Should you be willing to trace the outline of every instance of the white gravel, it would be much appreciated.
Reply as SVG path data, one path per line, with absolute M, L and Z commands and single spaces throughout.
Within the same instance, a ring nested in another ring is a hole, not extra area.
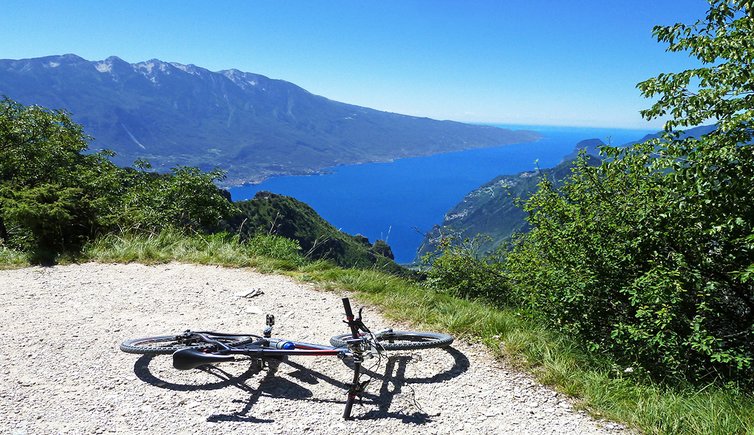
M 297 357 L 263 370 L 247 361 L 182 372 L 172 369 L 170 356 L 146 357 L 119 352 L 118 345 L 123 339 L 199 329 L 260 333 L 267 313 L 276 314 L 275 336 L 328 344 L 329 337 L 345 332 L 340 294 L 321 291 L 284 277 L 219 267 L 173 264 L 154 266 L 89 264 L 0 271 L 0 316 L 2 320 L 0 360 L 0 433 L 25 434 L 68 433 L 354 433 L 396 434 L 411 433 L 595 433 L 624 431 L 618 424 L 596 421 L 572 407 L 572 401 L 532 381 L 529 376 L 507 369 L 481 348 L 456 341 L 451 349 L 395 353 L 372 370 L 375 376 L 361 405 L 354 406 L 352 422 L 340 419 L 351 370 L 339 359 Z M 374 309 L 366 309 L 365 323 L 378 329 L 387 325 Z M 264 294 L 253 297 L 239 297 L 259 288 Z

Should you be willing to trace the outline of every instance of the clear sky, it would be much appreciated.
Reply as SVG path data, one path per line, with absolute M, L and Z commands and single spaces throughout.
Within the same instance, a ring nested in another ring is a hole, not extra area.
M 651 104 L 640 96 L 635 84 L 662 72 L 671 72 L 695 66 L 686 54 L 671 54 L 650 35 L 653 24 L 689 23 L 704 16 L 706 0 L 383 0 L 376 1 L 306 0 L 237 0 L 215 1 L 172 0 L 64 1 L 1 0 L 0 58 L 14 59 L 73 53 L 93 61 L 115 55 L 129 62 L 157 59 L 196 65 L 215 71 L 234 68 L 292 82 L 313 93 L 340 101 L 404 114 L 470 122 L 648 128 L 660 128 L 661 122 L 645 123 L 637 112 Z

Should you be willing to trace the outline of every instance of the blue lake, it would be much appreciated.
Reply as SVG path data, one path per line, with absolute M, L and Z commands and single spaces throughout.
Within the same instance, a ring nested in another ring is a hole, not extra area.
M 310 205 L 324 218 L 341 230 L 351 234 L 362 234 L 373 242 L 377 239 L 386 240 L 392 248 L 398 262 L 407 263 L 412 261 L 425 233 L 434 225 L 442 223 L 444 214 L 472 190 L 499 175 L 514 174 L 523 171 L 554 166 L 573 150 L 576 143 L 584 139 L 597 138 L 616 144 L 623 144 L 638 139 L 655 131 L 596 128 L 499 125 L 506 128 L 535 130 L 544 137 L 537 142 L 508 145 L 502 147 L 470 150 L 423 157 L 402 159 L 392 162 L 342 166 L 333 168 L 331 173 L 321 175 L 273 177 L 260 184 L 230 188 L 230 193 L 234 201 L 250 199 L 259 191 L 268 191 L 294 197 Z

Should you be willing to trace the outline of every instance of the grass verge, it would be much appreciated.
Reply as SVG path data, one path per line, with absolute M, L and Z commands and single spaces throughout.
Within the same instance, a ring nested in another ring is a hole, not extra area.
M 314 265 L 298 269 L 297 274 L 301 279 L 325 283 L 353 291 L 364 300 L 381 307 L 388 318 L 404 321 L 408 320 L 420 327 L 444 330 L 464 338 L 484 342 L 491 350 L 516 366 L 532 373 L 539 381 L 560 391 L 581 399 L 580 404 L 595 416 L 621 422 L 648 433 L 679 434 L 723 434 L 754 433 L 754 397 L 733 387 L 710 386 L 701 388 L 685 385 L 668 386 L 655 383 L 615 365 L 607 358 L 585 353 L 569 338 L 549 330 L 525 317 L 515 310 L 496 308 L 481 302 L 461 299 L 426 289 L 419 284 L 369 270 L 329 268 Z
M 225 234 L 188 236 L 173 230 L 167 230 L 157 234 L 143 235 L 126 234 L 122 235 L 106 235 L 87 245 L 84 249 L 80 259 L 104 262 L 137 262 L 147 264 L 154 264 L 178 261 L 189 263 L 219 265 L 235 267 L 252 267 L 264 272 L 288 271 L 296 269 L 305 262 L 298 254 L 298 245 L 290 240 L 275 236 L 266 236 L 254 238 L 247 243 L 238 243 L 238 239 Z
M 648 433 L 691 434 L 723 434 L 754 433 L 754 398 L 751 393 L 717 386 L 698 388 L 690 386 L 667 386 L 654 383 L 613 364 L 606 358 L 585 353 L 567 337 L 550 331 L 513 310 L 496 308 L 481 302 L 460 299 L 425 288 L 421 284 L 373 270 L 342 269 L 323 261 L 306 263 L 297 255 L 297 247 L 286 241 L 266 236 L 247 244 L 239 244 L 234 238 L 226 236 L 186 236 L 176 232 L 167 231 L 160 234 L 148 236 L 106 236 L 87 246 L 79 261 L 162 263 L 172 261 L 240 267 L 253 267 L 260 271 L 284 273 L 305 281 L 316 282 L 323 288 L 341 288 L 353 291 L 361 300 L 380 306 L 387 318 L 414 323 L 417 328 L 444 330 L 462 338 L 484 342 L 495 353 L 521 368 L 534 374 L 539 381 L 580 399 L 580 404 L 594 415 L 625 423 Z M 27 264 L 25 256 L 8 250 L 0 250 L 0 267 L 17 267 Z

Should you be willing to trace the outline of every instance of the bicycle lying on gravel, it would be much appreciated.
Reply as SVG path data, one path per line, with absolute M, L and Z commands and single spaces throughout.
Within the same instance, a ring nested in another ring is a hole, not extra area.
M 353 379 L 348 391 L 343 418 L 350 419 L 352 407 L 356 398 L 364 392 L 369 380 L 361 381 L 361 374 L 362 363 L 369 358 L 381 356 L 384 351 L 403 350 L 414 350 L 449 346 L 453 341 L 453 337 L 443 333 L 384 330 L 373 334 L 362 321 L 363 308 L 359 310 L 359 315 L 355 318 L 348 298 L 342 298 L 346 320 L 350 333 L 335 336 L 330 339 L 331 346 L 308 343 L 272 337 L 272 329 L 275 323 L 274 316 L 267 314 L 266 325 L 262 336 L 251 334 L 235 334 L 205 331 L 186 331 L 180 334 L 130 339 L 123 342 L 119 347 L 123 352 L 149 355 L 172 354 L 174 368 L 181 370 L 193 369 L 204 365 L 237 360 L 238 355 L 245 359 L 260 360 L 263 364 L 266 359 L 279 359 L 289 356 L 334 356 L 353 363 Z

